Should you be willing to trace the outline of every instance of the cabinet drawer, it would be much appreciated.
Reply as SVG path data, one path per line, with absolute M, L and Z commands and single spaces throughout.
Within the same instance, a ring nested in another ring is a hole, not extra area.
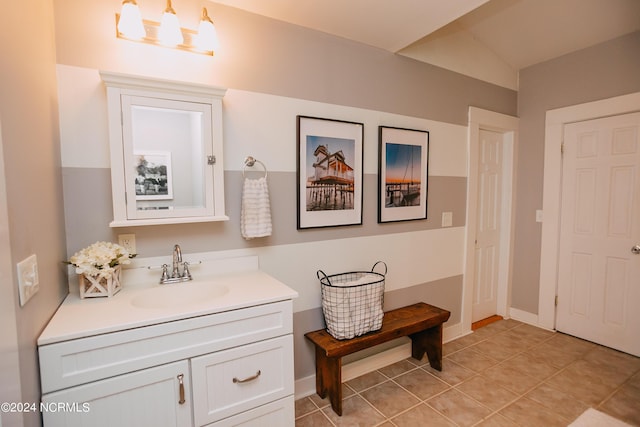
M 293 394 L 293 339 L 291 335 L 281 337 L 191 359 L 191 364 L 194 410 L 194 419 L 196 426 L 205 425 Z
M 46 393 L 153 366 L 175 361 L 292 333 L 292 302 L 288 300 L 280 302 L 268 304 L 150 326 L 46 345 L 39 347 L 42 392 Z
M 290 396 L 279 400 L 222 420 L 208 425 L 207 427 L 269 427 L 273 426 L 284 427 L 294 427 L 295 423 L 295 409 L 294 396 Z

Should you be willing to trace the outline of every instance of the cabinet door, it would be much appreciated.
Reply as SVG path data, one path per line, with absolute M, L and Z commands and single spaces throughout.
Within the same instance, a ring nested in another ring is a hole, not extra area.
M 291 334 L 195 358 L 191 362 L 194 400 L 194 419 L 197 426 L 208 424 L 240 413 L 291 395 L 294 391 L 293 366 L 293 347 Z
M 74 427 L 97 427 L 182 426 L 192 426 L 191 403 L 191 392 L 188 361 L 180 361 L 123 375 L 44 395 L 42 400 L 43 404 L 43 419 L 45 427 L 57 426 Z M 180 404 L 181 398 L 181 389 L 184 395 L 184 402 Z

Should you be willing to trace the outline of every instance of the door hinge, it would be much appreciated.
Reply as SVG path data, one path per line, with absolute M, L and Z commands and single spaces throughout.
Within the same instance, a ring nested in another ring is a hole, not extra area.
M 564 143 L 562 143 L 561 146 L 561 154 L 564 154 Z
M 557 308 L 558 304 L 558 297 L 556 294 L 554 303 Z
M 214 155 L 211 155 L 207 156 L 207 164 L 210 165 L 214 165 L 216 162 L 216 157 Z

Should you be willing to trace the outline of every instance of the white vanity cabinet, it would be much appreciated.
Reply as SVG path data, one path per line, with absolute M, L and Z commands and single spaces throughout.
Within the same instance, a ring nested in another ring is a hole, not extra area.
M 292 319 L 292 300 L 285 300 L 249 307 L 42 345 L 39 349 L 43 404 L 63 409 L 43 412 L 44 426 L 199 426 L 208 425 L 223 426 L 294 425 L 294 395 Z

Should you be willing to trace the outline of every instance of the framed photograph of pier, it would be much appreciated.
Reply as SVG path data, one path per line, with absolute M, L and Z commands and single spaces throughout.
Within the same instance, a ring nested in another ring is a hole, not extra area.
M 363 135 L 364 125 L 359 123 L 303 116 L 297 116 L 297 229 L 354 225 L 362 225 L 363 149 Z
M 413 220 L 427 219 L 428 170 L 429 150 L 429 132 L 427 131 L 379 126 L 379 176 L 378 223 Z

